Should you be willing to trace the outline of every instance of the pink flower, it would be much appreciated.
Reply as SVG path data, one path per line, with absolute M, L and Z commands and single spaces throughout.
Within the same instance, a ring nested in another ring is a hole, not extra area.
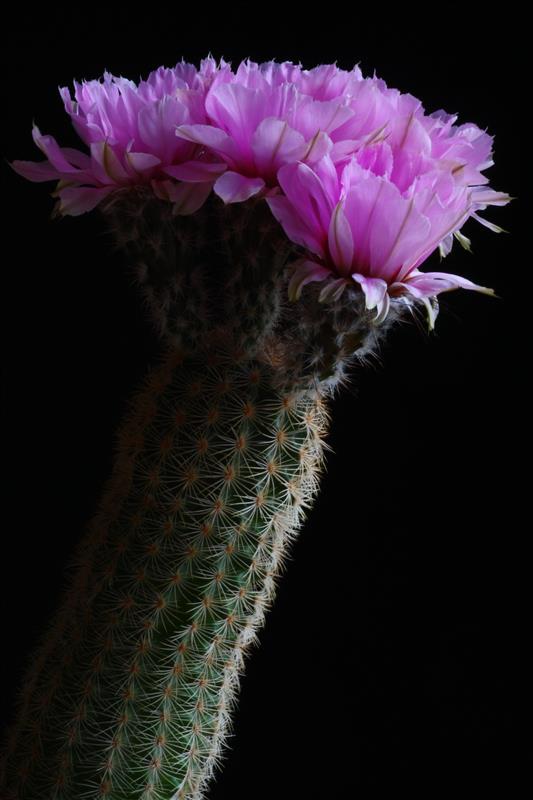
M 354 119 L 356 112 L 349 107 L 347 89 L 361 78 L 359 70 L 347 73 L 332 65 L 322 66 L 307 72 L 289 62 L 257 64 L 246 60 L 239 66 L 235 74 L 228 70 L 220 71 L 215 77 L 206 95 L 205 106 L 208 122 L 203 124 L 180 124 L 175 131 L 182 139 L 207 147 L 227 163 L 228 169 L 215 183 L 214 190 L 226 203 L 241 202 L 255 195 L 274 193 L 279 190 L 277 171 L 285 164 L 297 161 L 313 164 L 330 151 L 338 140 L 337 131 L 342 128 L 347 136 L 350 132 L 349 121 Z
M 456 126 L 457 115 L 449 115 L 441 109 L 427 116 L 420 100 L 413 96 L 388 87 L 384 80 L 374 77 L 350 83 L 349 106 L 356 112 L 353 120 L 336 132 L 341 142 L 333 147 L 331 155 L 337 165 L 346 164 L 355 154 L 360 164 L 379 174 L 384 174 L 403 193 L 408 192 L 414 181 L 424 174 L 437 170 L 449 173 L 457 186 L 469 186 L 471 190 L 471 216 L 495 232 L 503 230 L 475 213 L 489 204 L 502 205 L 510 200 L 508 196 L 485 189 L 489 179 L 481 172 L 493 164 L 492 157 L 493 138 L 471 123 Z M 469 247 L 469 240 L 456 230 L 446 236 L 438 246 L 442 257 L 450 252 L 454 236 L 465 246 Z
M 173 202 L 175 213 L 190 214 L 200 208 L 212 189 L 226 203 L 242 202 L 252 197 L 264 197 L 289 238 L 305 251 L 295 266 L 289 289 L 290 298 L 297 300 L 306 282 L 327 281 L 320 294 L 320 300 L 338 297 L 349 283 L 361 288 L 367 309 L 376 309 L 378 324 L 387 316 L 391 302 L 425 304 L 431 328 L 437 313 L 429 299 L 440 293 L 461 287 L 494 295 L 493 290 L 452 274 L 418 270 L 436 248 L 444 258 L 450 251 L 455 238 L 468 250 L 470 242 L 460 230 L 470 216 L 496 232 L 502 229 L 477 213 L 492 205 L 504 205 L 512 198 L 491 188 L 483 171 L 492 165 L 492 137 L 471 123 L 455 125 L 457 117 L 440 110 L 427 115 L 419 99 L 390 87 L 378 77 L 364 78 L 357 66 L 347 72 L 330 63 L 307 70 L 290 62 L 243 62 L 235 69 L 210 57 L 201 62 L 200 69 L 183 62 L 170 69 L 160 67 L 138 84 L 104 73 L 103 80 L 75 83 L 74 100 L 66 88 L 60 89 L 65 108 L 89 153 L 58 145 L 52 136 L 43 136 L 35 124 L 32 137 L 47 159 L 41 162 L 15 161 L 11 164 L 17 172 L 34 181 L 59 180 L 55 192 L 60 213 L 74 215 L 89 211 L 115 190 L 145 184 L 160 198 Z
M 248 59 L 240 63 L 235 74 L 235 81 L 240 84 L 249 88 L 267 91 L 269 87 L 279 86 L 285 83 L 293 84 L 300 93 L 311 96 L 313 100 L 326 101 L 339 98 L 348 98 L 352 93 L 354 83 L 362 80 L 362 73 L 356 65 L 351 71 L 342 70 L 334 64 L 320 65 L 310 70 L 302 69 L 301 65 L 296 65 L 291 62 L 278 63 L 273 60 L 259 64 Z M 229 73 L 227 77 L 231 81 Z
M 15 171 L 32 181 L 60 180 L 53 195 L 59 198 L 57 211 L 61 214 L 77 215 L 91 210 L 116 189 L 141 184 L 149 185 L 157 196 L 174 203 L 176 213 L 189 214 L 197 210 L 208 196 L 216 179 L 226 168 L 225 164 L 202 148 L 175 136 L 176 125 L 205 122 L 204 97 L 217 69 L 212 58 L 202 61 L 200 70 L 183 62 L 172 69 L 160 67 L 137 85 L 132 81 L 105 73 L 103 80 L 75 83 L 75 100 L 71 98 L 68 88 L 59 89 L 66 109 L 77 132 L 89 149 L 89 154 L 70 148 L 61 148 L 52 136 L 43 136 L 37 126 L 32 127 L 34 141 L 48 159 L 42 162 L 14 161 L 11 165 Z
M 436 160 L 430 169 L 414 176 L 403 191 L 391 177 L 401 175 L 400 186 L 404 186 L 405 164 L 411 165 L 403 147 L 405 140 L 396 146 L 392 137 L 391 145 L 383 141 L 363 147 L 343 166 L 335 165 L 328 154 L 312 168 L 303 162 L 288 164 L 280 169 L 278 176 L 284 195 L 267 198 L 269 206 L 291 240 L 308 251 L 295 265 L 289 288 L 290 299 L 297 300 L 305 284 L 312 281 L 327 281 L 319 296 L 320 301 L 338 298 L 348 284 L 358 284 L 364 293 L 366 308 L 377 310 L 375 322 L 379 323 L 387 316 L 392 297 L 411 305 L 415 299 L 422 301 L 427 309 L 430 328 L 434 326 L 436 314 L 428 298 L 459 287 L 494 295 L 493 290 L 476 284 L 460 276 L 439 272 L 422 273 L 418 268 L 440 243 L 459 230 L 469 216 L 482 206 L 509 202 L 508 195 L 474 187 L 457 180 L 452 170 Z M 401 165 L 395 170 L 398 159 Z

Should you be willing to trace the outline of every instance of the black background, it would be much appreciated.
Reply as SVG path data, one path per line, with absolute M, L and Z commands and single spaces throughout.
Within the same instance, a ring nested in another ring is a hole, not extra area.
M 182 57 L 197 64 L 210 51 L 237 64 L 242 58 L 302 61 L 304 67 L 335 61 L 348 70 L 358 61 L 365 76 L 375 73 L 390 85 L 421 98 L 428 113 L 443 107 L 495 135 L 495 164 L 487 173 L 493 187 L 517 198 L 505 208 L 490 208 L 484 215 L 510 232 L 497 235 L 470 219 L 463 230 L 472 239 L 473 256 L 457 246 L 440 266 L 437 253 L 422 268 L 455 272 L 494 289 L 502 300 L 460 290 L 443 295 L 435 333 L 428 335 L 412 325 L 395 331 L 382 350 L 379 366 L 361 371 L 335 401 L 327 469 L 316 504 L 301 533 L 244 676 L 231 746 L 209 799 L 375 797 L 391 791 L 431 797 L 450 792 L 510 792 L 517 787 L 523 761 L 517 728 L 524 697 L 522 640 L 530 633 L 523 618 L 530 451 L 526 441 L 530 259 L 525 248 L 527 192 L 525 177 L 531 155 L 525 68 L 518 60 L 526 45 L 519 38 L 525 23 L 512 3 L 494 13 L 457 3 L 398 7 L 327 4 L 288 6 L 189 3 L 141 8 L 107 4 L 71 10 L 16 11 L 5 17 L 1 155 L 6 159 L 42 159 L 30 136 L 32 119 L 62 145 L 78 146 L 56 87 L 99 76 L 106 70 L 137 80 L 159 65 L 173 66 Z M 4 507 L 8 520 L 2 537 L 3 717 L 9 719 L 14 688 L 38 633 L 57 603 L 65 564 L 95 507 L 112 463 L 113 436 L 131 394 L 159 349 L 119 256 L 113 256 L 96 213 L 50 222 L 52 184 L 29 184 L 2 163 L 3 233 Z

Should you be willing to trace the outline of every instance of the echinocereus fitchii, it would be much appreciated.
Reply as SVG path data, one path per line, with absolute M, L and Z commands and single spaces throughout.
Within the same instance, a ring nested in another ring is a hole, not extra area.
M 491 189 L 483 172 L 491 164 L 492 138 L 471 123 L 456 126 L 456 118 L 442 111 L 426 114 L 419 100 L 363 75 L 357 66 L 348 71 L 331 64 L 308 70 L 288 62 L 242 63 L 236 68 L 208 57 L 197 67 L 182 62 L 170 69 L 160 67 L 139 83 L 109 75 L 60 90 L 64 105 L 87 151 L 64 147 L 34 126 L 32 136 L 47 160 L 11 162 L 15 171 L 32 181 L 57 181 L 55 215 L 77 215 L 97 209 L 132 269 L 162 345 L 161 359 L 134 397 L 118 437 L 115 464 L 98 509 L 71 561 L 72 573 L 60 607 L 27 667 L 18 700 L 17 714 L 3 750 L 0 789 L 5 800 L 201 800 L 221 758 L 247 652 L 262 624 L 291 544 L 320 487 L 332 398 L 349 377 L 347 372 L 377 352 L 389 330 L 417 308 L 427 311 L 430 329 L 435 325 L 438 293 L 462 287 L 493 295 L 493 290 L 457 275 L 419 269 L 434 250 L 447 257 L 454 239 L 469 247 L 461 228 L 470 216 L 496 231 L 500 228 L 477 213 L 492 205 L 505 205 L 511 197 Z

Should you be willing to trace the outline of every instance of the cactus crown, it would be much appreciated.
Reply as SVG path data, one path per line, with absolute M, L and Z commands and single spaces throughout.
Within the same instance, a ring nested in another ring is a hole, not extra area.
M 381 324 L 374 323 L 375 314 L 366 309 L 362 292 L 351 285 L 339 296 L 331 296 L 327 305 L 319 301 L 320 287 L 314 284 L 294 304 L 288 300 L 288 287 L 293 273 L 292 266 L 301 249 L 289 241 L 263 201 L 254 197 L 246 203 L 226 205 L 214 195 L 192 216 L 175 215 L 170 204 L 142 189 L 119 192 L 101 207 L 117 249 L 125 253 L 131 278 L 139 287 L 147 313 L 158 336 L 189 354 L 222 337 L 230 336 L 236 348 L 249 358 L 257 358 L 276 367 L 273 379 L 277 389 L 291 391 L 314 386 L 329 394 L 347 381 L 348 368 L 370 357 L 391 325 L 404 318 L 408 307 L 398 302 Z
M 14 161 L 13 169 L 33 181 L 56 180 L 56 213 L 76 215 L 99 207 L 112 217 L 117 242 L 127 248 L 158 333 L 194 350 L 215 326 L 229 325 L 247 353 L 257 352 L 277 330 L 300 371 L 318 380 L 332 380 L 347 350 L 366 352 L 361 320 L 368 329 L 370 310 L 374 326 L 403 314 L 402 306 L 424 306 L 432 329 L 439 308 L 434 299 L 440 292 L 463 288 L 494 295 L 493 290 L 447 272 L 420 272 L 419 267 L 437 247 L 443 257 L 449 254 L 455 237 L 466 248 L 470 243 L 459 231 L 470 215 L 495 231 L 501 230 L 477 214 L 490 205 L 504 205 L 512 198 L 489 187 L 483 170 L 492 164 L 492 138 L 471 123 L 455 126 L 456 117 L 440 111 L 428 115 L 417 98 L 390 88 L 379 77 L 364 78 L 357 66 L 348 72 L 330 64 L 307 70 L 290 62 L 257 64 L 247 59 L 234 71 L 230 64 L 207 57 L 198 68 L 182 62 L 171 69 L 159 68 L 137 84 L 106 72 L 102 81 L 75 83 L 75 100 L 67 88 L 60 89 L 65 108 L 91 155 L 63 147 L 33 126 L 34 141 L 47 157 L 45 162 Z M 311 300 L 291 309 L 302 321 L 289 320 L 282 288 L 284 280 L 290 301 L 298 301 L 306 284 L 319 284 L 318 301 L 333 304 L 317 306 L 314 292 L 306 288 Z M 349 308 L 353 319 L 344 321 Z

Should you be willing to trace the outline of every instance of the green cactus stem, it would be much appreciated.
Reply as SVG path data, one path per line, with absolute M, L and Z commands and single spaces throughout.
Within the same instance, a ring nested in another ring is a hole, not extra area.
M 61 605 L 31 658 L 18 697 L 17 714 L 4 749 L 1 800 L 200 800 L 223 756 L 246 653 L 256 640 L 291 545 L 319 489 L 330 416 L 327 401 L 347 378 L 347 367 L 367 360 L 401 312 L 390 313 L 386 324 L 375 327 L 360 294 L 351 288 L 329 305 L 319 304 L 317 286 L 310 286 L 295 305 L 286 300 L 291 254 L 263 202 L 226 210 L 217 198 L 192 219 L 174 218 L 169 205 L 136 191 L 114 198 L 106 211 L 118 244 L 125 249 L 163 344 L 161 359 L 132 399 L 129 414 L 118 432 L 114 468 L 96 514 L 74 556 Z

